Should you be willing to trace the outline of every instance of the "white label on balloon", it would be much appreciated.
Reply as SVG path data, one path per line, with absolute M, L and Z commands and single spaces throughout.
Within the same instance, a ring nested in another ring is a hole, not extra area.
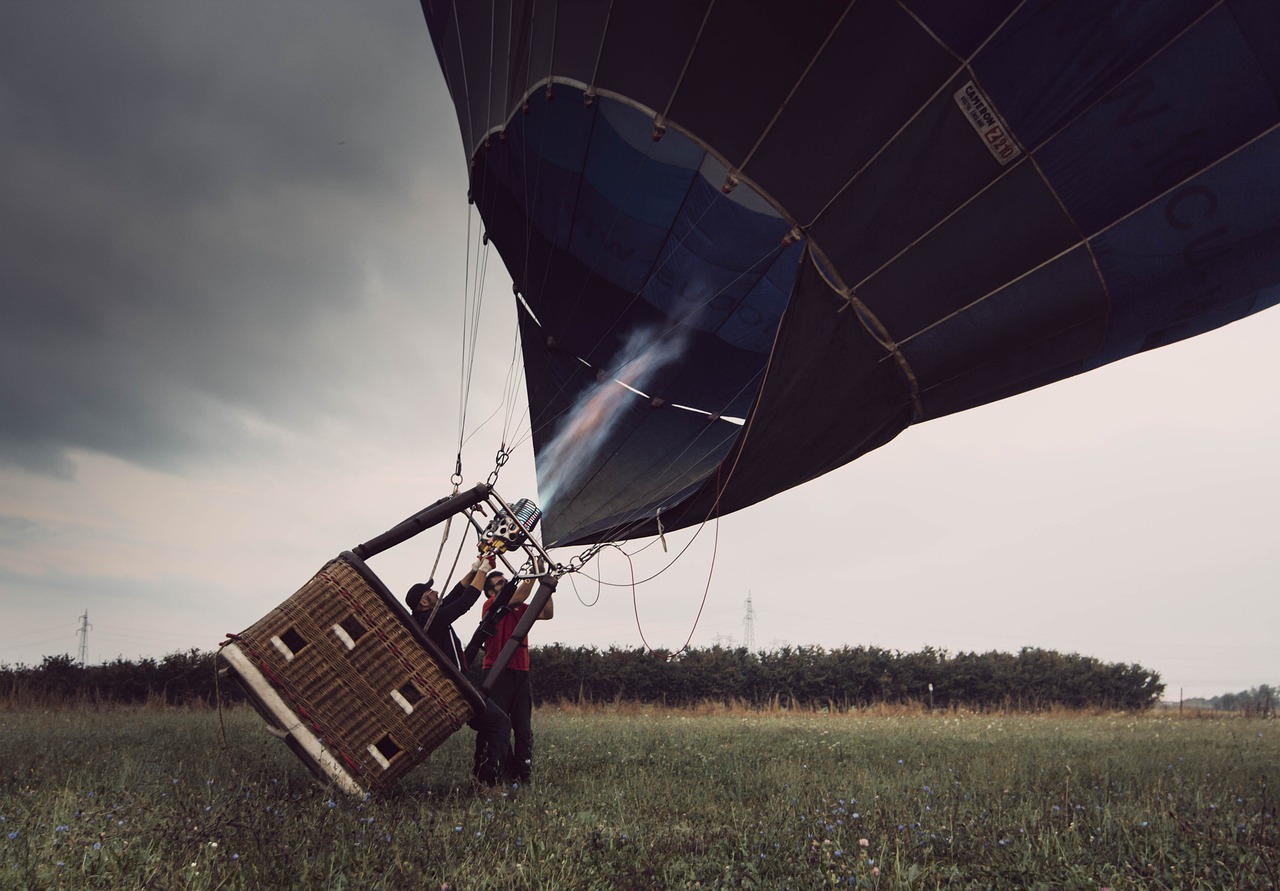
M 996 113 L 988 99 L 981 93 L 973 82 L 969 80 L 954 95 L 955 100 L 991 153 L 1001 165 L 1005 165 L 1022 153 L 1004 123 Z

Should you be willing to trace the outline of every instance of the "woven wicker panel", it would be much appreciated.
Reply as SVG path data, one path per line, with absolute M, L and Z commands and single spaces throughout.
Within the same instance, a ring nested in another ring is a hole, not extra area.
M 353 566 L 340 559 L 326 565 L 295 594 L 239 636 L 238 641 L 277 690 L 366 789 L 377 792 L 390 787 L 471 718 L 472 709 L 452 680 L 445 676 L 405 624 L 405 620 L 385 602 Z M 333 628 L 354 617 L 365 630 L 350 647 Z M 414 690 L 419 697 L 408 714 L 391 691 Z M 271 642 L 275 637 L 294 645 L 291 659 Z M 390 764 L 385 767 L 368 747 L 377 746 Z

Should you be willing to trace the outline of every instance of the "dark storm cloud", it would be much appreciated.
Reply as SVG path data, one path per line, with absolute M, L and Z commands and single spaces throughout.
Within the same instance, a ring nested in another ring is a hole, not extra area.
M 52 473 L 69 473 L 68 449 L 85 448 L 160 467 L 245 442 L 244 416 L 306 426 L 353 359 L 311 346 L 319 326 L 359 310 L 364 258 L 386 214 L 406 202 L 407 185 L 426 156 L 443 144 L 450 163 L 461 163 L 454 125 L 430 147 L 422 109 L 435 64 L 421 14 L 414 3 L 82 3 L 0 4 L 0 285 L 5 316 L 0 335 L 0 462 Z

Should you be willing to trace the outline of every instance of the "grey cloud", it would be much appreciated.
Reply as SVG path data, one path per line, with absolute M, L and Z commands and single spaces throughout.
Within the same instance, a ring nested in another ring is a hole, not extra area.
M 460 165 L 456 127 L 437 134 L 425 124 L 423 94 L 433 60 L 425 26 L 414 4 L 166 3 L 4 4 L 0 12 L 0 237 L 7 255 L 0 272 L 5 314 L 0 339 L 0 461 L 48 473 L 69 473 L 68 450 L 86 447 L 158 467 L 234 447 L 249 435 L 237 419 L 242 412 L 283 423 L 311 424 L 356 361 L 316 339 L 328 323 L 359 315 L 365 250 L 405 207 L 407 184 L 432 153 Z

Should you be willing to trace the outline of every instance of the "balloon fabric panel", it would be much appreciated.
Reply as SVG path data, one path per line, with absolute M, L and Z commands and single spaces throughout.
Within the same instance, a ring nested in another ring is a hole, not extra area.
M 803 78 L 749 160 L 743 164 L 743 173 L 770 195 L 786 196 L 786 211 L 803 224 L 813 223 L 842 187 L 867 165 L 889 140 L 938 89 L 938 85 L 957 71 L 960 63 L 926 33 L 892 0 L 855 3 Z
M 959 58 L 968 59 L 997 29 L 1001 23 L 1019 6 L 1020 0 L 967 0 L 961 4 L 953 0 L 903 0 L 903 5 L 934 35 Z
M 560 544 L 653 533 L 659 508 L 667 530 L 746 506 L 884 445 L 909 425 L 1002 398 L 1204 331 L 1273 305 L 1280 299 L 1280 18 L 1270 0 L 1085 0 L 1046 2 L 920 0 L 717 4 L 704 0 L 458 4 L 424 0 L 424 11 L 473 165 L 472 191 L 488 232 L 541 325 L 521 315 L 540 484 L 554 493 L 544 523 Z M 570 429 L 592 444 L 569 449 L 581 472 L 568 482 L 551 458 Z

